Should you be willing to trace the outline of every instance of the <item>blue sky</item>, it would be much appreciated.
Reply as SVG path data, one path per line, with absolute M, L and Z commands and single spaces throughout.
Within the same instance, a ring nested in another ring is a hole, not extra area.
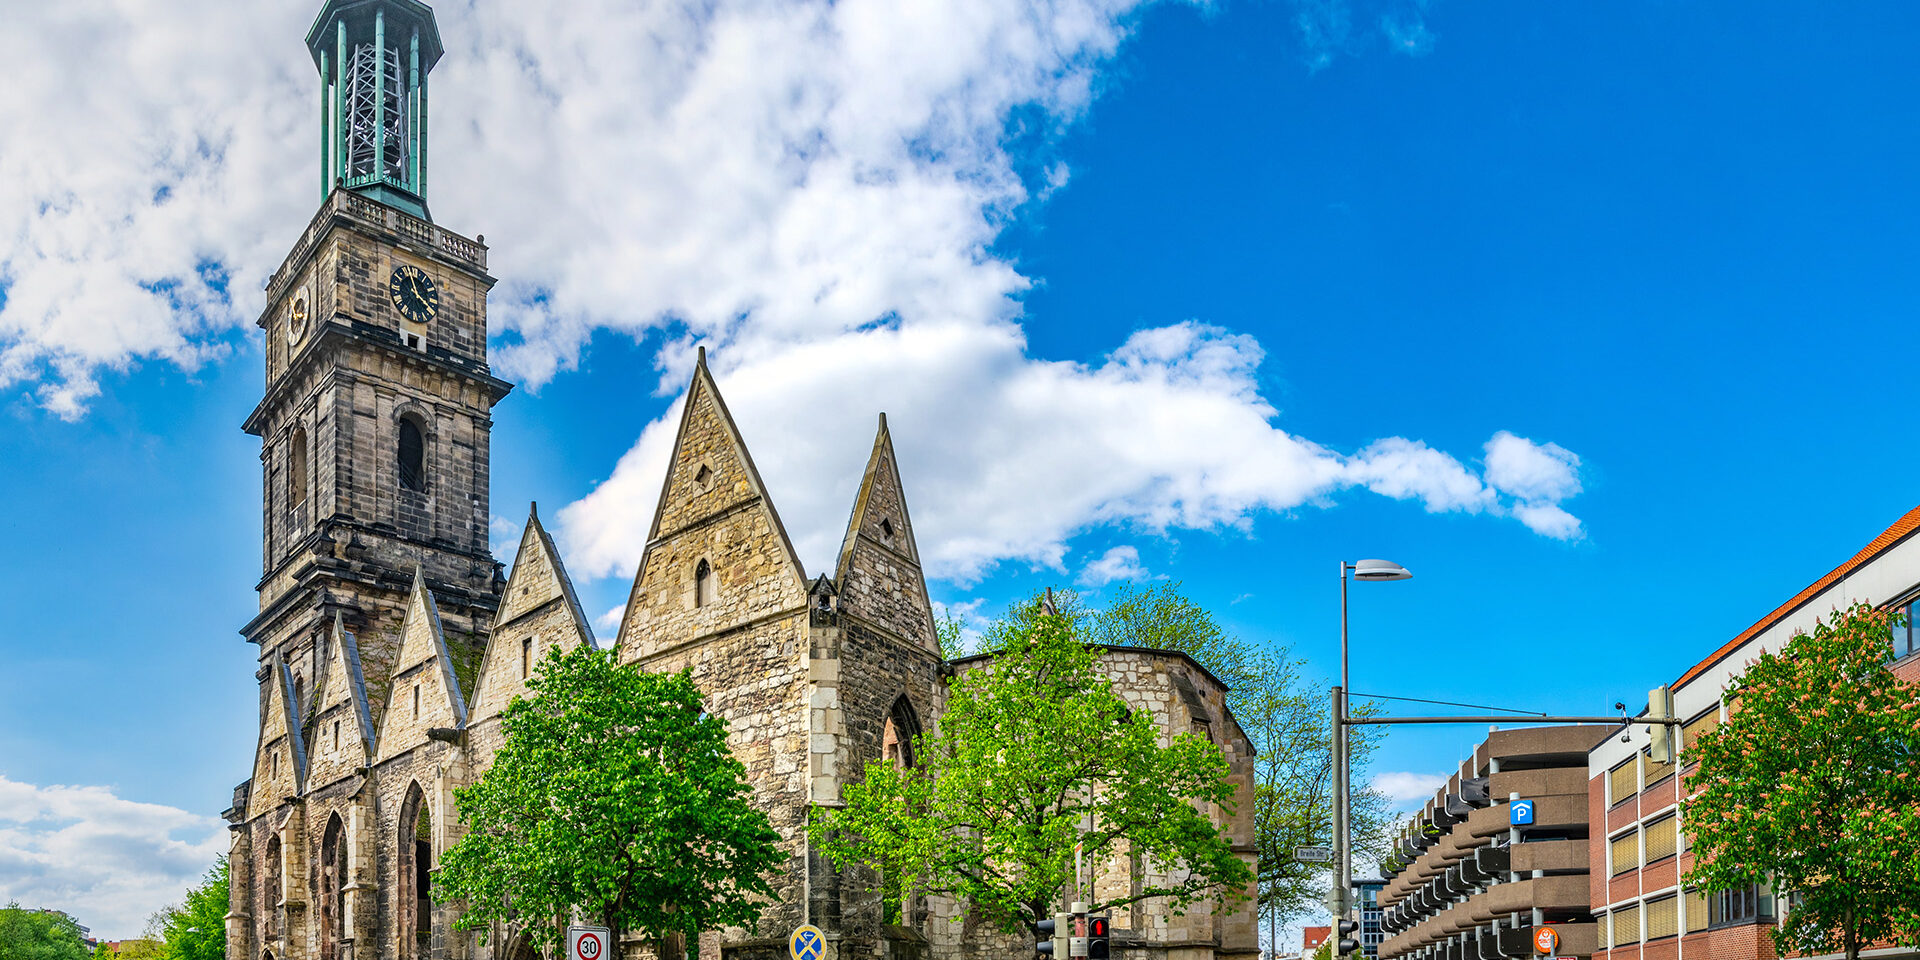
M 1182 4 L 982 5 L 1052 41 L 1054 54 L 1007 60 L 1004 25 L 938 77 L 872 94 L 870 52 L 847 46 L 845 65 L 805 62 L 699 73 L 715 99 L 692 119 L 627 120 L 592 108 L 617 95 L 557 55 L 544 79 L 570 109 L 547 109 L 489 57 L 514 48 L 511 4 L 442 5 L 449 50 L 435 86 L 437 220 L 492 243 L 501 367 L 525 384 L 495 410 L 493 508 L 507 549 L 531 499 L 557 527 L 590 614 L 618 609 L 658 483 L 657 440 L 695 342 L 713 344 L 716 370 L 808 564 L 844 523 L 877 411 L 888 410 L 922 538 L 989 543 L 947 553 L 933 597 L 981 617 L 1049 583 L 1099 593 L 1099 563 L 1177 580 L 1241 635 L 1335 668 L 1338 559 L 1385 556 L 1413 568 L 1415 580 L 1353 590 L 1357 690 L 1587 713 L 1632 704 L 1857 549 L 1920 499 L 1902 389 L 1920 249 L 1911 4 L 1225 2 Z M 314 202 L 302 2 L 261 14 L 231 70 L 259 75 L 207 148 L 167 144 L 201 119 L 154 128 L 130 167 L 97 155 L 86 135 L 56 136 L 34 157 L 12 136 L 1 152 L 0 322 L 0 496 L 12 509 L 0 572 L 11 625 L 0 641 L 0 790 L 38 803 L 38 818 L 0 824 L 0 899 L 23 892 L 96 910 L 114 936 L 192 879 L 254 745 L 254 651 L 239 639 L 259 572 L 258 443 L 237 428 L 260 394 L 259 283 L 304 224 Z M 805 171 L 727 163 L 663 134 L 765 122 L 732 95 L 772 76 L 863 104 L 858 121 L 823 113 L 818 141 L 907 187 L 878 196 L 820 159 Z M 1396 732 L 1376 770 L 1437 774 L 1460 760 L 1476 729 Z M 60 122 L 107 127 L 147 96 L 228 98 L 219 88 L 151 92 L 109 70 Z M 994 487 L 992 509 L 964 502 L 979 462 L 1001 456 L 1038 477 Z M 780 201 L 671 210 L 684 169 L 709 171 L 696 187 Z M 829 237 L 824 255 L 742 253 L 755 231 Z M 927 385 L 927 343 L 983 358 L 944 390 Z M 161 309 L 99 294 L 131 279 L 182 278 Z M 1505 431 L 1542 475 L 1503 482 L 1488 442 Z M 55 130 L 34 105 L 7 104 L 0 119 L 12 131 Z M 1562 508 L 1578 528 L 1521 522 L 1533 501 Z M 870 373 L 833 382 L 774 373 L 839 365 Z M 1368 453 L 1392 437 L 1432 455 L 1387 461 Z M 568 29 L 617 34 L 626 24 L 604 9 Z M 533 123 L 551 143 L 546 158 L 510 149 Z M 823 431 L 810 447 L 781 438 L 803 413 Z M 592 214 L 601 203 L 633 215 L 632 237 Z M 551 181 L 528 172 L 560 154 L 581 156 Z M 1264 484 L 1244 467 L 1326 474 Z M 60 77 L 57 43 L 28 75 Z M 18 23 L 0 32 L 1 50 L 35 35 Z M 108 897 L 109 873 L 145 879 Z M 51 877 L 54 860 L 98 867 Z M 102 36 L 152 27 L 102 22 Z

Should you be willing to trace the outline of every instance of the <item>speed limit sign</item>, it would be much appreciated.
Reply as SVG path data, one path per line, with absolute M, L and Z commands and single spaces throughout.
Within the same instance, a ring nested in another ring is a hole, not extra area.
M 567 960 L 603 960 L 608 953 L 609 939 L 609 929 L 602 927 L 578 926 L 570 926 L 568 930 L 567 943 Z

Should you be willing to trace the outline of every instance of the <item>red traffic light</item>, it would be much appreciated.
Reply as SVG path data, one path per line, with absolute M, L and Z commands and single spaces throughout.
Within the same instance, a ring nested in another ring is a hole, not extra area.
M 1109 933 L 1110 918 L 1103 916 L 1089 917 L 1088 935 L 1094 937 L 1106 937 Z

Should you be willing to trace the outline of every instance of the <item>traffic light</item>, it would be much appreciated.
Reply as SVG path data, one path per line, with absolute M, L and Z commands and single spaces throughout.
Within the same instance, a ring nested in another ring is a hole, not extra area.
M 1673 728 L 1664 723 L 1654 723 L 1649 726 L 1650 737 L 1649 760 L 1655 764 L 1669 764 L 1674 762 L 1674 747 Z M 1672 692 L 1669 687 L 1663 686 L 1649 691 L 1649 720 L 1672 720 L 1674 708 Z
M 1356 921 L 1345 919 L 1337 920 L 1335 956 L 1344 956 L 1354 953 L 1360 949 L 1360 943 L 1349 936 L 1358 930 L 1359 925 Z
M 1110 943 L 1109 939 L 1110 925 L 1110 916 L 1104 915 L 1088 917 L 1087 932 L 1087 957 L 1091 960 L 1102 960 L 1109 957 Z
M 1060 913 L 1052 916 L 1052 918 L 1039 921 L 1036 926 L 1041 936 L 1049 938 L 1036 943 L 1035 950 L 1037 955 L 1052 957 L 1058 960 L 1067 960 L 1069 954 L 1068 941 L 1072 926 L 1072 918 L 1070 914 Z

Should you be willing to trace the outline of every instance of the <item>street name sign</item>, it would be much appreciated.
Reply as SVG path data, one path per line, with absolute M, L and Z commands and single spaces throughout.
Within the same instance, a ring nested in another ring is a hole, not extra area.
M 1509 803 L 1510 826 L 1517 826 L 1532 825 L 1534 821 L 1534 802 L 1529 800 L 1514 800 Z
M 1294 861 L 1302 863 L 1327 863 L 1333 861 L 1333 851 L 1331 847 L 1323 846 L 1301 846 L 1294 849 Z
M 609 956 L 610 931 L 605 927 L 570 926 L 567 931 L 567 955 L 570 960 L 604 960 Z

